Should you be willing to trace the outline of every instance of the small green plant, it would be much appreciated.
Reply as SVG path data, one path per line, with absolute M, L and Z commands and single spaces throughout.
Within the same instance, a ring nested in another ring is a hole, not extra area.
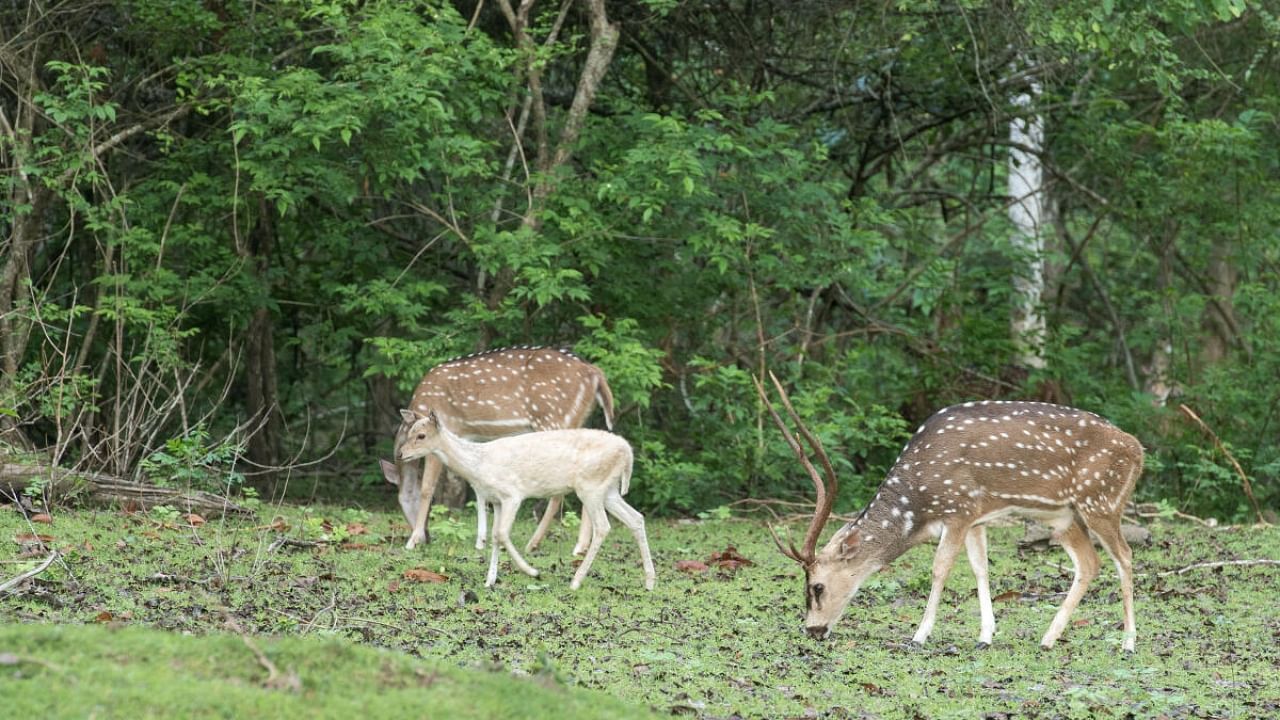
M 472 528 L 456 516 L 448 507 L 441 504 L 432 505 L 430 516 L 430 531 L 434 541 L 442 541 L 446 549 L 446 554 L 453 555 L 457 546 L 469 540 L 471 536 Z
M 151 453 L 140 463 L 142 471 L 160 487 L 183 487 L 215 492 L 228 493 L 244 484 L 244 476 L 235 470 L 235 464 L 244 451 L 243 445 L 227 439 L 216 443 L 212 442 L 208 432 L 202 427 L 197 427 L 188 433 L 168 440 L 162 448 Z
M 701 520 L 711 520 L 720 521 L 729 519 L 732 515 L 732 509 L 727 505 L 721 505 L 709 510 L 699 512 L 695 515 Z
M 42 502 L 46 499 L 45 493 L 49 482 L 48 478 L 38 476 L 29 480 L 27 484 L 23 489 L 23 495 L 34 501 L 38 500 Z
M 148 515 L 152 521 L 164 526 L 171 526 L 176 524 L 181 517 L 181 513 L 176 509 L 167 505 L 155 505 L 150 508 Z
M 565 510 L 560 521 L 561 525 L 566 528 L 575 529 L 581 525 L 581 519 L 578 513 L 572 510 Z

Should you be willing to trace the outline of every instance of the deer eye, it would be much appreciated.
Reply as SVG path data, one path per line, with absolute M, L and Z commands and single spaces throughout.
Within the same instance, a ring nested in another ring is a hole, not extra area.
M 423 434 L 419 434 L 418 437 L 418 439 L 425 439 L 427 435 Z
M 825 589 L 824 585 L 820 583 L 812 585 L 812 590 L 815 600 L 820 598 L 823 593 Z

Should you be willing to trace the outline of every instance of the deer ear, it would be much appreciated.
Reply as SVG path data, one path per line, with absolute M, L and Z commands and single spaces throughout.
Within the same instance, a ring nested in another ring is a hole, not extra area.
M 434 410 L 430 410 L 427 415 L 426 418 L 429 424 L 436 427 L 439 427 L 440 423 L 437 415 Z
M 400 414 L 404 423 L 411 425 L 417 420 L 417 416 L 413 411 L 406 409 L 401 409 Z
M 855 554 L 861 542 L 861 535 L 857 530 L 853 530 L 845 535 L 840 542 L 841 557 L 848 557 Z
M 400 486 L 400 474 L 398 469 L 394 463 L 384 459 L 379 459 L 382 472 L 386 481 L 393 485 Z

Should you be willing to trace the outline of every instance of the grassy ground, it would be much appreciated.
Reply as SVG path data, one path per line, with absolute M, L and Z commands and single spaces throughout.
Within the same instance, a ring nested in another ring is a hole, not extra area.
M 617 526 L 582 590 L 570 593 L 572 530 L 561 527 L 530 561 L 544 572 L 538 579 L 521 575 L 504 562 L 496 590 L 482 587 L 487 556 L 472 549 L 472 515 L 435 523 L 435 543 L 410 553 L 400 548 L 406 531 L 398 513 L 319 507 L 265 510 L 257 523 L 212 521 L 194 526 L 174 514 L 84 510 L 57 512 L 50 523 L 31 523 L 11 509 L 0 512 L 0 581 L 16 575 L 45 556 L 33 533 L 66 556 L 15 595 L 0 599 L 0 622 L 145 626 L 197 634 L 222 633 L 221 647 L 239 652 L 238 683 L 266 674 L 226 632 L 228 619 L 247 633 L 327 639 L 315 659 L 292 639 L 279 645 L 281 672 L 292 663 L 304 687 L 316 692 L 345 676 L 337 639 L 400 651 L 454 667 L 495 669 L 542 678 L 545 684 L 598 689 L 632 706 L 701 717 L 1273 717 L 1280 713 L 1280 566 L 1231 566 L 1161 575 L 1203 561 L 1280 558 L 1280 531 L 1155 524 L 1152 545 L 1136 548 L 1138 651 L 1132 658 L 1120 653 L 1120 605 L 1114 572 L 1109 566 L 1091 588 L 1058 648 L 1044 653 L 1037 644 L 1071 579 L 1065 553 L 1017 550 L 1020 528 L 996 528 L 991 533 L 992 580 L 998 622 L 995 646 L 982 652 L 972 649 L 978 633 L 977 603 L 967 563 L 957 563 L 931 643 L 924 650 L 906 647 L 927 595 L 931 547 L 915 549 L 865 586 L 828 642 L 814 642 L 800 632 L 802 601 L 800 570 L 776 552 L 761 525 L 753 521 L 650 522 L 650 537 L 659 573 L 657 590 L 645 593 L 633 540 Z M 15 671 L 3 663 L 5 651 L 78 668 L 112 663 L 112 651 L 71 661 L 50 655 L 11 629 L 0 635 L 0 703 Z M 704 561 L 732 545 L 752 563 L 732 570 L 677 571 L 680 560 Z M 95 636 L 110 649 L 132 635 Z M 527 518 L 515 530 L 521 540 L 533 529 Z

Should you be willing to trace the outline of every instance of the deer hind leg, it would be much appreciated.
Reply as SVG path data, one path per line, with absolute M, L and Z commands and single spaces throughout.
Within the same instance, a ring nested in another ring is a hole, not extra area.
M 616 490 L 611 490 L 605 501 L 605 508 L 631 531 L 636 540 L 639 547 L 644 574 L 644 586 L 646 590 L 652 590 L 656 580 L 656 576 L 647 539 L 644 516 L 628 504 Z
M 988 647 L 992 642 L 995 629 L 995 620 L 990 591 L 988 569 L 987 538 L 984 526 L 979 525 L 970 529 L 965 538 L 965 542 L 968 558 L 976 580 L 981 622 L 980 636 L 978 643 L 978 647 Z
M 406 549 L 412 549 L 422 543 L 429 542 L 429 535 L 428 522 L 433 497 L 439 478 L 443 470 L 443 464 L 433 453 L 425 457 L 421 481 L 417 511 L 410 537 L 405 545 Z
M 1084 515 L 1084 521 L 1089 529 L 1095 534 L 1114 562 L 1120 579 L 1124 618 L 1124 628 L 1123 651 L 1132 653 L 1135 649 L 1136 630 L 1133 595 L 1132 552 L 1121 531 L 1119 514 L 1112 515 Z
M 587 550 L 592 536 L 592 527 L 591 520 L 584 511 L 580 520 L 580 524 L 578 537 L 572 552 L 573 556 L 580 556 Z
M 968 528 L 961 526 L 944 528 L 934 559 L 932 573 L 932 587 L 925 611 L 913 640 L 918 645 L 926 642 L 932 631 L 945 582 L 950 572 L 958 553 L 963 546 L 968 533 Z
M 1065 527 L 1059 526 L 1055 527 L 1055 535 L 1073 562 L 1075 569 L 1073 582 L 1063 602 L 1040 643 L 1045 650 L 1051 648 L 1064 631 L 1071 615 L 1083 596 L 1091 581 L 1096 577 L 1099 567 L 1099 559 L 1090 539 L 1085 525 L 1077 518 L 1073 517 Z
M 604 508 L 604 498 L 597 494 L 590 496 L 580 496 L 583 504 L 584 516 L 590 518 L 591 524 L 591 541 L 570 585 L 571 590 L 579 589 L 603 543 L 611 527 Z
M 499 505 L 495 515 L 494 526 L 494 541 L 495 545 L 500 543 L 510 556 L 513 563 L 525 574 L 535 577 L 539 576 L 539 571 L 527 563 L 511 541 L 510 535 L 522 498 L 517 497 L 513 498 L 504 498 Z

